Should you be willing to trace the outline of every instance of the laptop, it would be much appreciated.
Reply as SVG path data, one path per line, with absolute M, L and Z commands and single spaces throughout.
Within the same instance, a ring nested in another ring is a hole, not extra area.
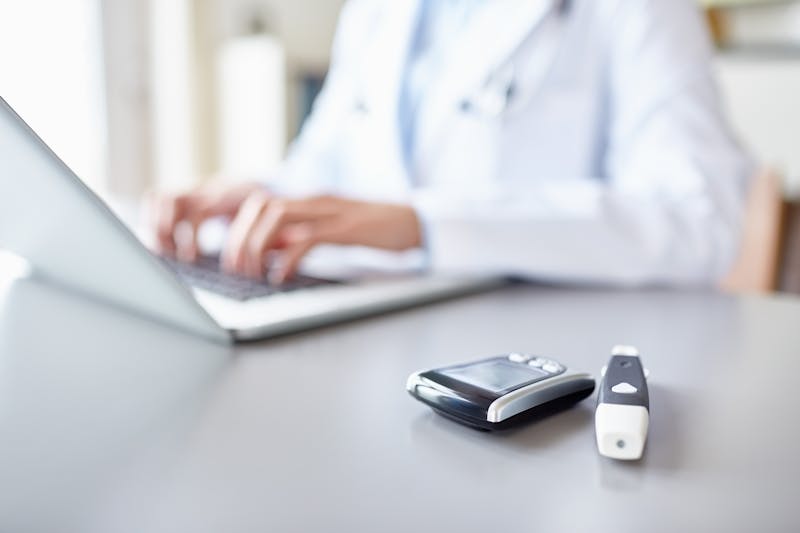
M 275 287 L 263 282 L 230 276 L 218 270 L 218 262 L 211 257 L 189 265 L 157 257 L 114 214 L 49 148 L 4 100 L 0 97 L 0 247 L 26 259 L 39 277 L 203 337 L 221 342 L 256 340 L 498 287 L 504 280 L 493 276 L 403 274 L 376 276 L 337 281 L 302 276 L 285 286 Z

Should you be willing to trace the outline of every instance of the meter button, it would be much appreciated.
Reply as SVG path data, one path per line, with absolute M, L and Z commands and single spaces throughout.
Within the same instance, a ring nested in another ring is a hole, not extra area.
M 552 373 L 556 373 L 562 370 L 561 366 L 558 364 L 554 362 L 550 361 L 542 365 L 542 369 L 547 372 Z
M 541 368 L 543 365 L 547 363 L 547 361 L 541 358 L 537 357 L 534 357 L 529 363 L 529 365 L 537 368 Z
M 612 392 L 620 394 L 632 394 L 638 392 L 638 389 L 632 385 L 626 382 L 622 382 L 616 385 L 611 388 Z
M 508 360 L 512 362 L 519 363 L 523 363 L 527 362 L 532 358 L 529 356 L 524 354 L 516 353 L 512 353 L 508 355 Z

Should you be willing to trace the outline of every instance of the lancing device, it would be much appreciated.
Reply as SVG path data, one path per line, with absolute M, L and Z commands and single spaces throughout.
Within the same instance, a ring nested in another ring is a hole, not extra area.
M 610 458 L 622 460 L 637 460 L 641 458 L 646 441 L 649 423 L 649 397 L 646 379 L 646 371 L 643 369 L 637 348 L 630 346 L 615 346 L 612 350 L 612 357 L 602 372 L 603 377 L 599 389 L 595 420 L 597 445 L 600 454 Z

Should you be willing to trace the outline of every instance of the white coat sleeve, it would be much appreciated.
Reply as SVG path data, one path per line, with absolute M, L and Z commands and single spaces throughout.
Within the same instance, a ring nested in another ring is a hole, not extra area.
M 422 189 L 413 200 L 424 226 L 430 266 L 433 270 L 489 271 L 543 280 L 628 285 L 653 284 L 706 284 L 715 282 L 729 270 L 737 250 L 746 185 L 753 168 L 731 135 L 722 114 L 711 67 L 711 47 L 694 3 L 684 0 L 623 0 L 610 50 L 608 76 L 609 112 L 608 137 L 602 176 L 563 176 L 519 182 L 500 181 L 482 189 L 454 190 Z

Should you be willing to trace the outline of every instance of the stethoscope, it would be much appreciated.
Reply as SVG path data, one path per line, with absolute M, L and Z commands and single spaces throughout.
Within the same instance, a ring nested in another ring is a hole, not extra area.
M 480 88 L 460 101 L 458 110 L 463 113 L 489 119 L 496 118 L 502 115 L 512 104 L 518 91 L 518 82 L 516 68 L 513 58 L 493 71 Z M 562 19 L 569 15 L 572 5 L 572 0 L 556 0 L 553 11 L 556 16 Z

